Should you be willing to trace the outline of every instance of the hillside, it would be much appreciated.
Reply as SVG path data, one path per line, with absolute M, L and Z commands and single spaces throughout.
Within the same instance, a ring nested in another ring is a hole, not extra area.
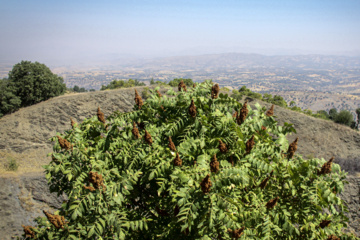
M 284 98 L 288 105 L 291 101 L 295 102 L 297 107 L 304 109 L 309 109 L 315 112 L 320 110 L 324 110 L 328 111 L 332 108 L 336 108 L 338 111 L 343 110 L 347 110 L 351 112 L 356 116 L 355 110 L 360 107 L 360 96 L 356 95 L 352 95 L 335 93 L 324 92 L 312 91 L 278 91 L 274 92 L 267 92 L 273 95 L 278 95 Z
M 2 188 L 0 192 L 0 229 L 8 239 L 13 234 L 21 232 L 21 225 L 34 224 L 29 220 L 41 214 L 40 210 L 59 207 L 65 196 L 59 198 L 48 193 L 45 180 L 41 166 L 48 163 L 51 159 L 46 155 L 52 151 L 52 144 L 48 139 L 56 134 L 70 128 L 70 117 L 79 122 L 86 118 L 96 116 L 97 107 L 100 107 L 107 117 L 114 111 L 118 110 L 122 112 L 130 111 L 134 103 L 134 88 L 84 93 L 61 96 L 26 108 L 0 119 L 0 180 Z M 344 168 L 353 172 L 348 179 L 349 183 L 343 195 L 350 208 L 349 218 L 352 222 L 350 228 L 360 234 L 360 215 L 358 211 L 360 204 L 359 198 L 360 186 L 359 169 L 356 165 L 360 155 L 360 133 L 349 128 L 329 121 L 313 118 L 306 115 L 275 106 L 275 115 L 281 125 L 285 122 L 293 123 L 298 133 L 289 136 L 289 141 L 293 141 L 295 137 L 299 137 L 298 152 L 306 157 L 321 157 L 328 159 L 335 155 L 335 162 L 340 163 Z M 19 165 L 19 170 L 15 173 L 6 171 L 6 165 L 10 159 L 16 159 Z M 261 105 L 269 108 L 270 104 L 259 101 Z M 142 93 L 143 87 L 137 87 L 138 92 Z M 253 101 L 249 103 L 253 107 L 256 101 Z
M 7 161 L 12 158 L 16 159 L 19 164 L 18 172 L 37 172 L 44 170 L 40 167 L 48 162 L 49 158 L 45 156 L 52 151 L 52 144 L 48 139 L 56 134 L 70 128 L 70 117 L 78 122 L 82 120 L 96 115 L 98 105 L 107 116 L 117 110 L 124 112 L 131 110 L 134 102 L 134 89 L 118 89 L 118 90 L 94 92 L 66 95 L 51 99 L 33 106 L 21 109 L 13 114 L 4 117 L 0 119 L 0 132 L 2 133 L 0 137 L 0 173 L 4 172 Z M 284 122 L 293 123 L 298 133 L 296 134 L 299 139 L 299 153 L 305 156 L 312 155 L 315 157 L 323 157 L 326 159 L 332 157 L 344 159 L 354 159 L 360 156 L 360 134 L 348 127 L 324 120 L 313 118 L 303 114 L 279 107 L 275 107 L 275 114 L 279 122 L 283 124 Z M 261 105 L 269 108 L 271 104 L 259 101 Z M 143 88 L 139 86 L 138 91 L 142 92 Z M 290 142 L 294 139 L 295 135 L 290 137 Z M 255 101 L 249 104 L 254 105 Z

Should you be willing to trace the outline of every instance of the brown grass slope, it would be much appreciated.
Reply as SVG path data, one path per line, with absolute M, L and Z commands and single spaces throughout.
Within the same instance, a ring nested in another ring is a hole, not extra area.
M 96 116 L 98 106 L 107 118 L 113 112 L 117 110 L 124 112 L 132 110 L 134 103 L 134 88 L 85 93 L 61 96 L 20 110 L 0 119 L 0 229 L 3 239 L 9 239 L 14 235 L 21 234 L 22 230 L 21 225 L 34 225 L 33 219 L 37 216 L 43 216 L 40 210 L 49 210 L 60 207 L 63 198 L 59 198 L 54 194 L 49 194 L 41 165 L 47 164 L 51 158 L 46 155 L 52 151 L 52 143 L 48 140 L 58 132 L 63 132 L 71 127 L 70 117 L 80 123 L 83 119 Z M 336 162 L 344 166 L 348 170 L 356 170 L 358 163 L 354 161 L 360 157 L 360 134 L 350 128 L 327 121 L 310 117 L 306 115 L 275 106 L 274 115 L 281 125 L 285 122 L 293 123 L 298 133 L 288 137 L 290 143 L 299 136 L 298 148 L 297 152 L 306 157 L 322 157 L 327 160 L 334 156 Z M 350 219 L 350 229 L 360 236 L 360 214 L 358 210 L 360 206 L 360 178 L 354 173 L 347 178 L 350 184 L 346 186 L 342 197 L 349 207 L 350 212 L 346 214 Z M 18 171 L 14 173 L 6 171 L 6 165 L 10 159 L 15 159 L 19 165 Z M 261 105 L 270 108 L 270 104 L 259 101 Z M 139 93 L 143 92 L 143 87 L 137 87 Z M 252 101 L 249 105 L 253 108 L 256 101 Z M 351 161 L 353 165 L 346 165 Z
M 306 158 L 310 158 L 314 157 L 319 158 L 323 158 L 327 160 L 334 156 L 335 158 L 335 162 L 341 165 L 344 170 L 349 171 L 353 173 L 360 172 L 360 132 L 352 129 L 347 126 L 335 123 L 331 121 L 311 117 L 305 114 L 286 109 L 275 105 L 274 110 L 274 117 L 282 126 L 285 122 L 292 123 L 297 132 L 287 136 L 289 143 L 294 141 L 297 136 L 299 139 L 297 153 Z M 250 102 L 250 106 L 254 109 L 256 109 L 255 104 L 257 102 L 268 109 L 270 108 L 272 104 L 257 100 L 255 100 Z
M 130 111 L 134 103 L 134 89 L 120 89 L 119 90 L 92 92 L 60 96 L 20 110 L 12 114 L 5 116 L 0 119 L 0 174 L 6 170 L 6 165 L 11 158 L 16 159 L 19 165 L 18 173 L 43 171 L 41 166 L 48 163 L 51 159 L 46 155 L 52 151 L 52 143 L 48 140 L 58 132 L 62 133 L 66 130 L 71 128 L 71 123 L 70 118 L 74 119 L 76 122 L 80 122 L 86 118 L 96 116 L 98 106 L 107 118 L 111 113 L 118 110 L 122 112 Z M 140 93 L 143 88 L 137 88 Z

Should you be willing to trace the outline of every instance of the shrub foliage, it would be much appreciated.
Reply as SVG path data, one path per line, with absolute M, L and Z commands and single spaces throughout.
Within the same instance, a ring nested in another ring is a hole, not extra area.
M 29 106 L 63 94 L 66 90 L 66 86 L 63 82 L 62 78 L 51 72 L 51 70 L 44 64 L 37 62 L 33 63 L 30 61 L 22 61 L 14 66 L 8 75 L 9 81 L 13 83 L 15 88 L 14 94 L 21 98 L 21 107 Z
M 256 109 L 245 106 L 248 113 L 244 121 L 237 121 L 237 114 L 243 107 L 238 101 L 223 94 L 216 98 L 211 98 L 212 85 L 209 81 L 183 91 L 175 92 L 170 89 L 164 97 L 151 90 L 152 94 L 140 108 L 135 104 L 132 112 L 112 114 L 103 124 L 96 116 L 79 124 L 74 123 L 72 129 L 61 135 L 61 139 L 66 139 L 73 147 L 62 147 L 58 137 L 51 138 L 55 143 L 51 164 L 44 166 L 51 191 L 67 194 L 68 198 L 59 211 L 37 219 L 38 227 L 27 226 L 27 236 L 47 239 L 242 239 L 326 239 L 331 237 L 349 239 L 354 238 L 342 232 L 347 220 L 343 213 L 346 208 L 339 196 L 344 186 L 346 174 L 338 164 L 315 158 L 307 160 L 296 154 L 288 155 L 295 149 L 290 147 L 285 135 L 297 132 L 289 123 L 279 127 L 273 116 L 266 116 L 266 109 L 257 104 Z M 326 165 L 326 171 L 320 170 Z
M 62 78 L 52 73 L 50 69 L 45 65 L 37 62 L 33 63 L 29 61 L 22 61 L 14 65 L 8 75 L 8 79 L 0 79 L 0 117 L 6 114 L 12 113 L 22 107 L 26 107 L 65 93 L 66 88 Z
M 140 80 L 134 79 L 130 79 L 126 81 L 127 80 L 116 80 L 116 79 L 112 81 L 107 85 L 102 85 L 101 89 L 99 90 L 106 90 L 122 88 L 127 88 L 137 86 L 145 86 L 145 83 L 138 81 Z

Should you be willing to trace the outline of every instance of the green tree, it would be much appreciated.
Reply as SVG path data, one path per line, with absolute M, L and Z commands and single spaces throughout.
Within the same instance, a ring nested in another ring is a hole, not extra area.
M 73 91 L 78 92 L 80 92 L 80 87 L 76 85 L 73 87 Z
M 318 113 L 317 114 L 319 118 L 328 119 L 329 119 L 330 116 L 329 116 L 328 112 L 324 111 L 326 110 L 320 110 L 316 112 Z
M 251 90 L 248 94 L 249 97 L 257 99 L 262 100 L 262 94 L 254 92 L 251 92 Z
M 232 92 L 231 98 L 232 97 L 237 100 L 240 101 L 243 97 L 244 96 L 248 96 L 252 94 L 251 90 L 246 88 L 245 84 L 244 86 L 243 86 L 238 90 L 234 89 Z M 252 95 L 253 98 L 255 96 L 256 99 L 256 96 L 254 95 Z
M 192 87 L 194 83 L 192 79 L 191 79 L 176 78 L 174 79 L 168 83 L 169 85 L 173 87 L 177 87 L 181 81 L 182 80 L 185 84 L 188 87 Z
M 114 89 L 123 88 L 127 88 L 137 86 L 145 86 L 145 83 L 139 81 L 135 79 L 130 79 L 126 81 L 122 80 L 116 80 L 116 79 L 112 81 L 107 85 L 102 85 L 101 90 Z
M 21 98 L 21 107 L 29 106 L 48 99 L 63 94 L 66 90 L 66 86 L 63 82 L 63 79 L 55 74 L 53 74 L 49 68 L 45 65 L 38 62 L 33 63 L 29 61 L 21 61 L 21 63 L 14 65 L 12 69 L 9 73 L 8 79 L 14 86 L 14 94 Z
M 312 116 L 313 112 L 312 114 L 312 110 L 308 109 L 304 109 L 303 112 L 308 115 Z
M 360 118 L 360 108 L 358 108 L 356 109 L 357 119 L 356 128 L 359 128 Z
M 267 102 L 271 102 L 272 100 L 272 95 L 268 93 L 264 93 L 262 99 Z
M 14 94 L 15 90 L 14 84 L 7 79 L 0 79 L 0 117 L 1 117 L 6 114 L 11 113 L 15 111 L 20 108 L 21 104 L 21 100 L 20 97 L 19 97 Z
M 154 83 L 160 86 L 167 86 L 169 85 L 165 82 L 161 81 L 157 81 Z
M 244 95 L 247 95 L 252 91 L 249 89 L 244 85 L 245 86 L 242 86 L 239 90 L 240 93 Z
M 238 101 L 242 100 L 242 94 L 240 94 L 238 90 L 234 89 L 232 92 L 231 97 L 237 100 Z
M 291 110 L 299 112 L 302 112 L 302 109 L 300 107 L 294 106 L 290 108 Z
M 329 110 L 329 118 L 334 121 L 336 117 L 338 114 L 337 109 L 335 108 L 333 108 Z
M 150 85 L 155 85 L 155 82 L 153 78 L 150 80 Z
M 338 123 L 343 124 L 349 126 L 351 126 L 353 121 L 353 116 L 350 111 L 345 110 L 341 110 L 336 116 L 334 119 L 335 122 Z
M 297 104 L 293 101 L 291 101 L 289 105 L 291 107 L 297 106 L 295 105 Z
M 346 226 L 347 219 L 343 213 L 346 208 L 339 196 L 344 187 L 346 175 L 337 164 L 317 158 L 305 159 L 294 152 L 295 141 L 290 147 L 285 135 L 296 132 L 290 123 L 279 126 L 273 117 L 267 117 L 264 109 L 258 103 L 254 110 L 221 93 L 217 99 L 210 99 L 212 84 L 205 82 L 187 91 L 175 92 L 171 89 L 166 93 L 175 97 L 160 96 L 153 90 L 149 90 L 152 94 L 141 107 L 135 105 L 132 112 L 124 113 L 114 113 L 107 119 L 94 117 L 85 120 L 63 134 L 57 134 L 50 164 L 45 167 L 51 190 L 59 194 L 66 193 L 68 199 L 54 216 L 44 212 L 47 217 L 37 218 L 38 226 L 33 230 L 37 239 L 218 239 L 233 239 L 243 235 L 242 239 L 327 239 L 330 235 L 353 239 L 342 232 L 341 228 Z M 243 108 L 241 123 L 232 116 L 234 111 L 239 111 Z
M 220 90 L 220 91 L 229 92 L 231 90 L 225 87 L 222 87 Z
M 284 98 L 278 95 L 274 95 L 273 100 L 272 98 L 272 103 L 279 106 L 286 107 L 287 107 L 287 103 L 284 99 Z

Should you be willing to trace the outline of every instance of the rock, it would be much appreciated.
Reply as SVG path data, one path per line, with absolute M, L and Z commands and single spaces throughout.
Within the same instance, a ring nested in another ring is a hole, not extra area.
M 14 236 L 18 236 L 20 237 L 23 232 L 21 225 L 30 225 L 35 226 L 36 224 L 33 220 L 39 216 L 43 217 L 42 209 L 44 210 L 52 212 L 61 207 L 62 202 L 66 200 L 66 196 L 60 196 L 58 197 L 56 193 L 50 193 L 44 174 L 40 173 L 38 174 L 22 175 L 18 176 L 14 175 L 0 177 L 0 202 L 0 232 L 2 233 L 1 238 L 5 240 L 10 239 Z

